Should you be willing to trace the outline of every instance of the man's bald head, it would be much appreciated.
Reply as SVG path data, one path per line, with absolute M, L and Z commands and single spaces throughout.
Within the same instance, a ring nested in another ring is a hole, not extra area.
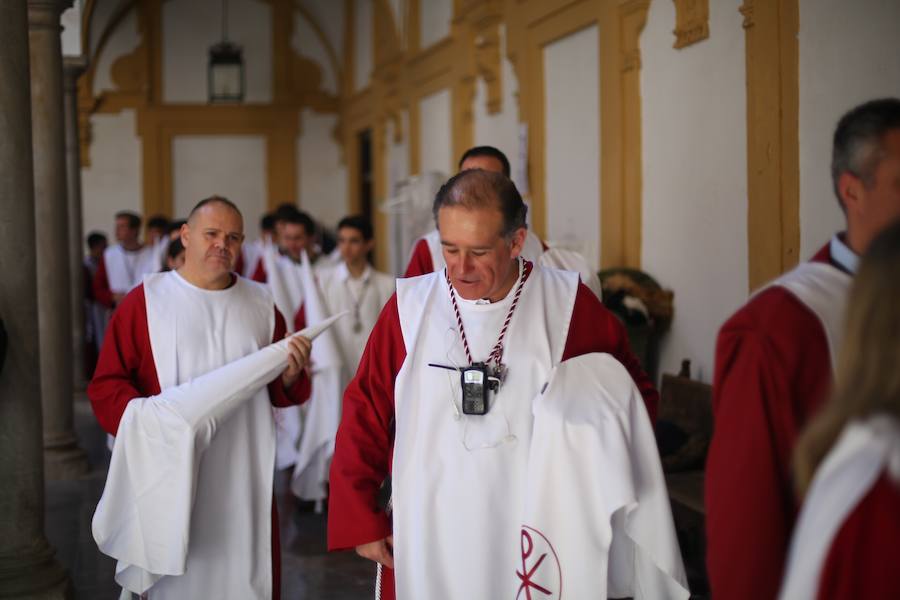
M 231 201 L 224 197 L 216 195 L 213 195 L 198 202 L 191 211 L 188 216 L 187 221 L 190 224 L 196 221 L 196 216 L 203 208 L 211 206 L 220 206 L 231 210 L 237 214 L 243 225 L 243 216 L 239 208 Z

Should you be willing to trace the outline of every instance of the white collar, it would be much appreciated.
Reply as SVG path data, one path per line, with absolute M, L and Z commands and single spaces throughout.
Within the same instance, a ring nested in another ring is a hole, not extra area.
M 858 268 L 859 256 L 852 251 L 841 239 L 839 234 L 835 234 L 830 241 L 829 250 L 831 259 L 849 273 L 855 275 Z
M 359 281 L 366 282 L 370 279 L 372 271 L 371 265 L 367 264 L 362 274 L 359 278 L 353 278 L 345 262 L 341 261 L 336 268 L 336 276 L 342 281 L 348 281 L 352 279 L 355 279 Z

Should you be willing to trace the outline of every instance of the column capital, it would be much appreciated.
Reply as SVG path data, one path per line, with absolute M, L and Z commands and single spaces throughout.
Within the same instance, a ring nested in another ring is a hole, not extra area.
M 61 31 L 60 17 L 62 13 L 73 5 L 73 0 L 27 0 L 29 30 L 42 29 L 56 29 Z
M 85 57 L 81 56 L 63 56 L 63 80 L 65 92 L 72 92 L 76 91 L 78 78 L 87 70 L 87 61 Z

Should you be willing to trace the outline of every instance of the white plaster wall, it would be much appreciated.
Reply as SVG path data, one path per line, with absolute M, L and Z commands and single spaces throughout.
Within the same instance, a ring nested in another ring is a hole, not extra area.
M 82 4 L 81 0 L 75 0 L 72 6 L 63 12 L 60 19 L 60 23 L 62 27 L 61 36 L 61 40 L 62 52 L 64 56 L 78 56 L 82 55 L 81 32 Z
M 206 103 L 208 99 L 208 53 L 211 46 L 221 40 L 222 4 L 220 0 L 164 1 L 162 11 L 162 59 L 163 99 L 167 102 Z M 245 69 L 245 103 L 265 103 L 271 101 L 272 87 L 271 9 L 266 3 L 255 0 L 229 0 L 227 4 L 228 14 L 228 39 L 242 46 Z
M 291 41 L 293 49 L 301 56 L 311 60 L 319 65 L 322 75 L 322 88 L 332 94 L 338 95 L 338 74 L 334 71 L 325 46 L 308 21 L 300 15 L 295 12 L 294 21 L 294 33 Z
M 580 251 L 592 266 L 599 264 L 600 220 L 600 176 L 598 167 L 600 151 L 598 27 L 592 26 L 565 37 L 546 46 L 543 51 L 545 112 L 546 239 L 552 245 L 556 243 Z
M 453 0 L 426 0 L 420 3 L 420 47 L 424 49 L 450 35 L 450 26 L 453 16 Z
M 89 33 L 88 45 L 91 54 L 95 51 L 99 43 L 100 38 L 106 25 L 118 7 L 118 3 L 108 2 L 95 2 L 92 17 L 92 24 Z M 130 12 L 134 12 L 133 7 Z
M 444 89 L 436 93 L 423 98 L 419 104 L 419 137 L 420 166 L 421 172 L 438 171 L 448 174 L 452 174 L 456 171 L 452 145 L 451 93 L 449 89 Z
M 674 6 L 672 2 L 651 2 L 647 25 L 640 39 L 643 66 L 641 71 L 643 176 L 642 267 L 665 287 L 674 290 L 675 320 L 661 347 L 660 372 L 677 372 L 682 357 L 692 360 L 693 376 L 707 382 L 711 381 L 715 341 L 719 326 L 747 298 L 746 107 L 744 33 L 737 2 L 710 2 L 710 38 L 681 50 L 673 49 Z
M 173 139 L 173 207 L 175 218 L 185 218 L 197 202 L 212 195 L 224 196 L 236 204 L 244 215 L 246 236 L 250 239 L 257 237 L 257 223 L 267 207 L 266 172 L 266 144 L 264 136 L 178 136 Z
M 97 230 L 107 233 L 110 243 L 114 243 L 113 230 L 114 222 L 113 214 L 121 210 L 130 210 L 141 214 L 143 209 L 142 194 L 142 147 L 135 128 L 135 110 L 128 109 L 116 114 L 96 114 L 91 119 L 93 143 L 90 148 L 91 166 L 82 170 L 82 210 L 84 233 Z
M 341 153 L 340 148 L 332 135 L 337 122 L 337 116 L 321 114 L 305 108 L 301 114 L 302 135 L 297 139 L 297 169 L 299 206 L 319 222 L 329 227 L 334 227 L 340 219 L 347 215 L 347 181 L 348 177 L 346 167 L 341 161 Z
M 344 1 L 300 0 L 300 4 L 309 12 L 324 32 L 336 54 L 341 65 L 343 58 L 343 38 L 345 13 L 344 15 Z
M 836 230 L 844 229 L 844 218 L 832 189 L 830 171 L 832 136 L 838 120 L 849 109 L 867 100 L 887 96 L 900 97 L 900 3 L 896 0 L 800 0 L 799 61 L 799 133 L 801 257 L 805 258 L 816 252 Z
M 355 91 L 361 90 L 368 85 L 373 67 L 373 0 L 356 0 L 354 7 L 354 30 L 355 34 L 354 45 L 353 81 Z
M 487 86 L 482 78 L 477 79 L 473 110 L 474 120 L 474 135 L 475 145 L 488 145 L 496 147 L 505 153 L 511 164 L 513 177 L 517 171 L 518 143 L 518 84 L 512 64 L 506 57 L 505 38 L 505 27 L 501 26 L 501 80 L 502 100 L 501 111 L 492 115 L 488 114 L 486 102 L 487 98 Z
M 93 85 L 94 92 L 98 93 L 104 90 L 116 89 L 111 78 L 111 67 L 116 59 L 133 51 L 141 41 L 137 26 L 137 17 L 135 9 L 131 9 L 123 18 L 119 25 L 111 34 L 102 52 L 97 60 Z M 98 24 L 104 22 L 97 20 Z M 95 31 L 92 30 L 92 38 Z
M 409 120 L 407 111 L 401 111 L 401 130 L 402 136 L 399 142 L 394 142 L 394 120 L 388 120 L 386 127 L 386 177 L 388 196 L 392 197 L 397 189 L 397 184 L 409 177 Z

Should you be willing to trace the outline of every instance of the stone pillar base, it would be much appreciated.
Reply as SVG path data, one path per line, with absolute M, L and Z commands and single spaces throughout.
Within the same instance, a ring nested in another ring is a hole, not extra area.
M 54 558 L 54 550 L 42 539 L 35 547 L 14 554 L 0 555 L 0 597 L 27 600 L 71 600 L 74 596 L 68 573 Z
M 87 474 L 90 469 L 86 453 L 78 446 L 76 437 L 72 437 L 67 439 L 50 441 L 45 439 L 44 454 L 44 475 L 46 480 L 52 481 L 77 479 Z

